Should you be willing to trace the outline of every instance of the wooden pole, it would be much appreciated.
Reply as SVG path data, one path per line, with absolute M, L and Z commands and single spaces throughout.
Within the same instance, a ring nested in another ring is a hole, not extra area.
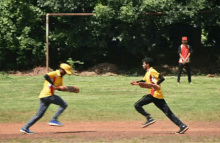
M 47 14 L 46 17 L 46 70 L 48 74 L 49 71 L 49 14 Z

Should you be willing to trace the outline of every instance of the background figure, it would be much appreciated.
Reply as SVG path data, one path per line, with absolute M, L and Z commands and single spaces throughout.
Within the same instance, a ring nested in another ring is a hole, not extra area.
M 190 45 L 187 44 L 188 40 L 187 42 L 187 37 L 182 37 L 182 44 L 180 45 L 178 49 L 178 53 L 180 57 L 179 62 L 179 66 L 178 73 L 177 84 L 181 83 L 180 82 L 180 78 L 183 67 L 185 66 L 187 71 L 188 77 L 188 82 L 191 83 L 191 73 L 190 60 L 190 56 L 192 52 L 193 54 L 193 51 Z

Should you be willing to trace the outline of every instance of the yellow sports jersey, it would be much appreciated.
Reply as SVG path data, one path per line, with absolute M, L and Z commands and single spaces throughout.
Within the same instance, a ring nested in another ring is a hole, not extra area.
M 54 94 L 54 90 L 51 84 L 46 80 L 45 80 L 43 88 L 39 96 L 39 98 L 42 98 L 50 96 Z M 59 70 L 54 71 L 46 74 L 51 78 L 51 79 L 57 87 L 62 86 L 63 86 L 63 79 L 60 74 Z
M 152 67 L 151 67 L 148 72 L 147 71 L 143 79 L 143 80 L 148 83 L 154 83 L 154 84 L 158 82 L 159 73 Z M 157 90 L 149 89 L 150 94 L 154 97 L 159 99 L 163 99 L 164 98 L 163 94 L 161 90 Z M 160 87 L 162 86 L 160 85 L 159 85 Z

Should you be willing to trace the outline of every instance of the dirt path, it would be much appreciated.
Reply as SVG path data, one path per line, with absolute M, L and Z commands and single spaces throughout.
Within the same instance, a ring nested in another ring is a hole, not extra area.
M 71 135 L 77 138 L 83 138 L 92 139 L 102 137 L 114 139 L 115 138 L 119 139 L 126 138 L 146 136 L 178 136 L 174 134 L 179 128 L 169 121 L 156 121 L 156 123 L 146 128 L 140 128 L 143 122 L 131 122 L 127 121 L 123 122 L 115 121 L 110 122 L 63 122 L 64 126 L 60 127 L 49 126 L 47 123 L 36 123 L 33 127 L 29 128 L 36 133 L 32 135 L 23 134 L 19 132 L 20 128 L 25 124 L 15 123 L 10 123 L 0 124 L 0 140 L 10 139 L 17 138 L 25 138 L 29 139 L 40 138 L 61 138 L 66 137 Z M 216 136 L 220 139 L 220 122 L 208 122 L 210 123 L 202 122 L 189 122 L 185 123 L 189 126 L 189 130 L 183 135 L 179 135 L 182 136 L 186 135 L 189 136 Z

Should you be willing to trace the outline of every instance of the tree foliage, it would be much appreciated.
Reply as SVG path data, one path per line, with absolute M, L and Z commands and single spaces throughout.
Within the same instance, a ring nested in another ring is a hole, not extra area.
M 60 62 L 64 62 L 71 57 L 73 61 L 79 60 L 84 62 L 85 67 L 104 61 L 111 62 L 119 64 L 136 65 L 136 62 L 145 56 L 157 56 L 162 53 L 166 53 L 168 50 L 176 52 L 175 45 L 172 40 L 175 38 L 174 32 L 178 33 L 178 25 L 188 25 L 189 27 L 202 29 L 205 36 L 204 44 L 213 46 L 220 45 L 217 39 L 220 36 L 215 32 L 220 26 L 220 3 L 216 0 L 188 0 L 184 1 L 178 0 L 83 0 L 45 0 L 1 0 L 0 7 L 0 65 L 1 69 L 18 69 L 31 68 L 38 65 L 45 65 L 45 52 L 46 48 L 45 41 L 45 19 L 46 13 L 89 13 L 93 12 L 95 16 L 81 16 L 77 17 L 71 16 L 50 16 L 49 34 L 50 48 L 50 64 L 53 68 Z M 204 13 L 202 11 L 213 11 L 215 12 Z M 154 14 L 161 11 L 161 15 Z
M 43 48 L 44 44 L 42 40 L 38 35 L 43 34 L 42 27 L 42 20 L 41 16 L 44 16 L 45 14 L 40 8 L 34 5 L 30 4 L 26 1 L 12 0 L 14 1 L 8 0 L 2 0 L 0 4 L 0 27 L 1 25 L 0 32 L 1 36 L 0 47 L 0 62 L 1 66 L 8 68 L 22 68 L 38 63 L 34 61 L 37 60 L 41 62 L 42 58 L 41 54 L 45 52 Z M 37 32 L 41 32 L 40 34 Z

